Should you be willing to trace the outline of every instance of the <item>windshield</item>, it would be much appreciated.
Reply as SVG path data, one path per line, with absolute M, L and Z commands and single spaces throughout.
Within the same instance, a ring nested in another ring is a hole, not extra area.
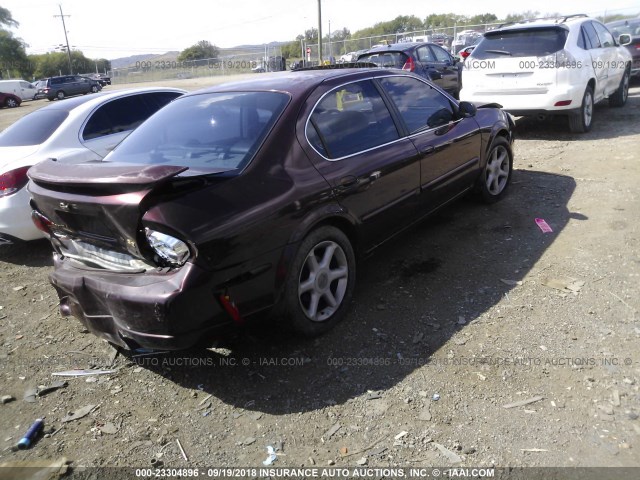
M 402 68 L 408 57 L 403 52 L 384 52 L 371 53 L 361 56 L 357 61 L 357 63 L 375 63 L 378 67 L 389 68 Z
M 531 28 L 519 30 L 511 30 L 495 32 L 488 32 L 473 51 L 472 56 L 477 59 L 502 58 L 507 56 L 514 57 L 541 57 L 555 53 L 564 48 L 568 33 L 564 28 L 554 27 L 547 28 Z
M 0 147 L 6 147 L 27 146 L 40 145 L 52 135 L 68 116 L 68 112 L 57 110 L 43 111 L 36 111 L 23 117 L 14 123 L 0 134 Z
M 128 137 L 105 160 L 111 162 L 143 164 L 167 164 L 207 170 L 221 168 L 226 170 L 241 169 L 250 161 L 284 108 L 289 98 L 286 94 L 273 92 L 230 92 L 193 95 L 176 100 L 151 117 Z

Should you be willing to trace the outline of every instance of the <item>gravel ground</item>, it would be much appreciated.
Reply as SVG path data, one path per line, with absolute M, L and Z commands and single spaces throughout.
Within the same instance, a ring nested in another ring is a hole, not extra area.
M 268 325 L 243 332 L 212 349 L 134 357 L 120 355 L 87 332 L 76 320 L 58 315 L 56 294 L 46 278 L 53 266 L 46 241 L 0 248 L 0 394 L 16 398 L 0 407 L 0 464 L 46 461 L 67 462 L 77 472 L 81 466 L 191 467 L 262 467 L 269 446 L 275 447 L 274 467 L 511 467 L 640 467 L 640 315 L 640 88 L 636 82 L 624 109 L 596 106 L 594 130 L 586 135 L 569 134 L 565 118 L 542 122 L 520 119 L 515 150 L 515 171 L 509 196 L 491 207 L 464 198 L 390 244 L 360 265 L 355 299 L 348 318 L 331 333 L 312 341 L 290 338 Z M 45 433 L 30 450 L 11 450 L 35 418 L 45 416 Z M 52 377 L 52 373 L 76 368 L 115 370 L 110 374 L 73 378 Z M 68 383 L 62 388 L 24 400 L 29 389 L 51 385 L 60 379 Z M 616 471 L 616 478 L 638 478 L 638 469 Z M 534 219 L 543 218 L 554 231 L 543 234 Z M 29 102 L 9 115 L 49 103 Z M 87 415 L 69 421 L 70 413 Z M 8 121 L 3 110 L 0 128 Z

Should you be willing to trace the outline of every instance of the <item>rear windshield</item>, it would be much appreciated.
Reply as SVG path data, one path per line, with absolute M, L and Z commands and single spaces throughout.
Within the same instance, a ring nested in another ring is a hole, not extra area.
M 539 57 L 549 55 L 563 49 L 569 32 L 563 28 L 555 27 L 548 28 L 531 28 L 524 30 L 516 30 L 496 32 L 488 32 L 473 51 L 472 56 L 477 59 L 482 59 L 512 57 Z
M 389 68 L 402 68 L 407 60 L 408 56 L 401 52 L 379 52 L 362 55 L 357 61 L 359 63 L 375 63 L 378 67 Z
M 44 110 L 40 111 L 36 111 L 23 117 L 14 123 L 0 134 L 0 147 L 29 146 L 41 144 L 50 137 L 68 116 L 68 111 L 52 110 L 49 111 Z
M 113 162 L 143 164 L 166 164 L 190 167 L 195 170 L 221 168 L 232 170 L 242 168 L 252 159 L 260 145 L 286 105 L 289 97 L 285 94 L 274 92 L 228 92 L 196 95 L 178 99 L 151 117 L 129 136 L 105 160 Z

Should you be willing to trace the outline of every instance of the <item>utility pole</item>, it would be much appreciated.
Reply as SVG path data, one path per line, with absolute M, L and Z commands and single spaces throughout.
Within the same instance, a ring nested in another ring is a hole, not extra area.
M 72 61 L 70 48 L 67 33 L 64 17 L 65 19 L 65 16 L 70 17 L 70 15 L 64 15 L 62 9 L 61 5 L 59 4 L 60 15 L 54 15 L 54 17 L 60 17 L 62 21 L 64 32 L 68 57 L 69 67 L 69 74 L 71 75 L 73 74 L 72 69 Z
M 322 31 L 321 10 L 321 0 L 318 0 L 318 35 L 319 39 L 318 40 L 319 46 L 318 51 L 319 65 L 322 65 L 322 59 L 323 55 L 322 50 Z

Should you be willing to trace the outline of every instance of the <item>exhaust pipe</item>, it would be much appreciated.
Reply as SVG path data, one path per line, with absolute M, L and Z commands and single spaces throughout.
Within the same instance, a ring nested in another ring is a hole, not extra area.
M 536 117 L 538 121 L 545 121 L 547 119 L 547 115 L 545 114 L 538 114 Z

